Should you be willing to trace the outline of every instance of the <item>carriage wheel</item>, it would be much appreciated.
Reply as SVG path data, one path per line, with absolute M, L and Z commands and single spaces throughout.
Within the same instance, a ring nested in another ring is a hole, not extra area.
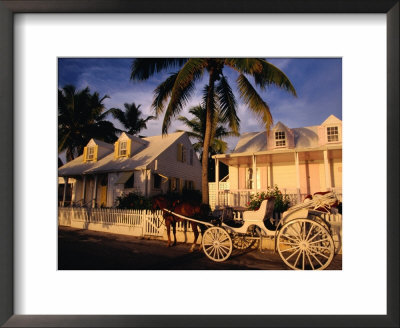
M 229 257 L 232 252 L 232 242 L 231 238 L 227 232 L 223 228 L 217 227 L 211 227 L 205 231 L 202 241 L 204 253 L 205 253 L 207 257 L 214 261 L 219 262 L 225 261 Z
M 233 247 L 239 250 L 243 250 L 247 249 L 251 247 L 255 244 L 256 240 L 252 239 L 249 239 L 248 236 L 244 235 L 238 235 L 240 234 L 236 235 L 232 238 Z
M 258 240 L 254 239 L 255 237 L 260 238 L 260 232 L 258 227 L 254 226 L 252 226 L 248 230 L 246 235 L 240 234 L 235 234 L 232 239 L 233 246 L 235 249 L 244 250 L 254 246 Z
M 285 224 L 278 233 L 277 240 L 277 247 L 279 254 L 284 262 L 291 268 L 297 270 L 323 270 L 328 267 L 332 260 L 334 255 L 334 242 L 328 230 L 321 224 L 310 219 L 295 219 Z

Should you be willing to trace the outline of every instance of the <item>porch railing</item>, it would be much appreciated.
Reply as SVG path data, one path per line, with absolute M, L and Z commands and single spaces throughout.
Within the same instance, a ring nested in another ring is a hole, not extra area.
M 256 193 L 261 192 L 266 192 L 267 190 L 260 189 L 256 190 L 250 189 L 239 189 L 235 190 L 229 189 L 231 190 L 220 190 L 216 193 L 218 194 L 217 199 L 215 203 L 217 207 L 220 206 L 230 206 L 247 207 L 250 200 L 250 196 Z M 281 189 L 282 193 L 288 196 L 290 200 L 292 206 L 304 200 L 307 194 L 303 193 L 298 194 L 296 189 Z M 332 191 L 334 191 L 338 197 L 339 201 L 342 201 L 342 190 L 338 188 L 334 189 L 333 187 Z

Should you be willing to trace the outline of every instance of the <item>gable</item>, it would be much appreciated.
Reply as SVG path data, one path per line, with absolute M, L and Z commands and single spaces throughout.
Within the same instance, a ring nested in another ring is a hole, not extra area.
M 337 124 L 342 124 L 342 121 L 333 115 L 331 115 L 320 125 L 323 126 Z

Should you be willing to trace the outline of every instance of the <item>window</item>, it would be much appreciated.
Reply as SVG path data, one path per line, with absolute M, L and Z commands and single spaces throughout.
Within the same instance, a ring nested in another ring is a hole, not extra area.
M 162 178 L 159 174 L 153 174 L 153 185 L 154 189 L 159 189 L 161 188 L 161 184 Z
M 88 147 L 87 150 L 87 154 L 86 158 L 87 157 L 86 159 L 89 161 L 95 160 L 94 159 L 95 150 L 94 147 Z
M 248 168 L 247 171 L 246 184 L 246 188 L 249 189 L 253 189 L 253 170 L 252 168 Z
M 252 168 L 247 168 L 246 171 L 246 188 L 249 189 L 253 189 L 255 186 L 258 190 L 259 189 L 261 188 L 260 169 L 261 168 L 256 168 L 256 172 L 254 175 L 254 172 Z
M 187 190 L 193 190 L 194 188 L 194 182 L 190 180 L 185 180 L 184 188 Z
M 182 163 L 186 162 L 186 149 L 183 144 L 178 144 L 177 147 L 178 147 L 177 150 L 177 160 L 180 162 L 184 162 Z
M 193 157 L 194 153 L 193 155 L 193 149 L 190 149 L 190 158 L 189 159 L 190 165 L 193 165 Z
M 334 127 L 327 127 L 327 141 L 330 142 L 335 142 L 339 141 L 339 134 L 338 127 L 336 126 Z
M 127 141 L 123 141 L 119 142 L 119 156 L 126 156 L 127 154 Z
M 278 147 L 285 147 L 286 145 L 286 141 L 285 132 L 281 131 L 277 131 L 279 132 L 275 132 L 275 146 Z
M 175 178 L 170 178 L 169 183 L 169 187 L 170 191 L 177 191 L 177 179 Z
M 134 174 L 132 174 L 128 180 L 124 183 L 124 187 L 125 189 L 129 189 L 134 188 Z

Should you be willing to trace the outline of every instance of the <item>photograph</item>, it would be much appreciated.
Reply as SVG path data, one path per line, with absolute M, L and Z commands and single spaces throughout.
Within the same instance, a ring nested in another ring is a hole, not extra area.
M 398 259 L 399 197 L 399 0 L 325 1 L 201 1 L 140 1 L 0 0 L 0 106 L 2 113 L 0 133 L 3 154 L 0 158 L 0 254 L 0 327 L 307 327 L 399 327 Z M 316 290 L 325 297 L 317 302 Z M 371 131 L 366 140 L 362 131 Z
M 195 58 L 57 57 L 58 82 L 58 205 L 58 270 L 342 270 L 342 61 L 341 57 L 273 58 Z

